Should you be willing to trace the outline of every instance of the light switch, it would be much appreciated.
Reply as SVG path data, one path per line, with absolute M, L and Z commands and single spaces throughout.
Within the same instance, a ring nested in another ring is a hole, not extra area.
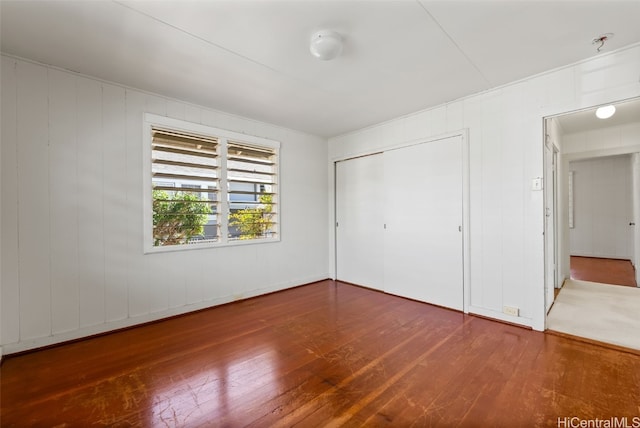
M 543 189 L 543 179 L 539 177 L 532 179 L 532 190 L 535 191 L 539 191 Z

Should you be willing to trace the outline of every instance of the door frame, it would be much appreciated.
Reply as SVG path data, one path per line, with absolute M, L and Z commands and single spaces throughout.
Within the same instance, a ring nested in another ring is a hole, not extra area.
M 557 172 L 557 191 L 556 208 L 558 212 L 558 217 L 556 225 L 556 231 L 557 241 L 556 245 L 557 261 L 557 284 L 560 289 L 565 280 L 570 278 L 569 222 L 568 217 L 568 197 L 567 192 L 569 168 L 570 161 L 624 154 L 640 153 L 640 142 L 637 143 L 625 146 L 597 147 L 592 150 L 566 153 L 561 150 L 558 155 Z M 599 106 L 609 104 L 615 105 L 639 99 L 637 96 L 623 99 L 603 99 L 600 103 L 569 110 L 563 109 L 548 109 L 544 108 L 540 110 L 540 116 L 542 120 L 542 154 L 543 162 L 545 157 L 544 153 L 546 140 L 548 121 L 555 118 L 585 111 L 594 111 Z M 640 280 L 640 248 L 634 248 L 639 266 L 636 266 L 636 277 Z M 635 226 L 636 242 L 640 242 L 640 227 Z M 547 313 L 544 313 L 543 322 L 546 330 Z M 545 291 L 544 286 L 540 292 L 544 295 Z M 543 165 L 543 176 L 545 180 L 545 170 Z M 542 213 L 543 219 L 545 212 L 543 207 Z M 547 256 L 543 255 L 544 264 Z M 558 148 L 563 148 L 561 143 Z
M 558 263 L 558 235 L 559 230 L 558 213 L 558 192 L 559 176 L 559 149 L 551 137 L 547 129 L 548 119 L 545 122 L 545 134 L 543 164 L 544 217 L 545 218 L 544 227 L 544 271 L 545 313 L 548 314 L 555 300 L 555 289 L 560 287 Z M 553 229 L 553 236 L 548 236 L 548 227 L 549 223 Z M 552 279 L 553 284 L 549 284 L 549 278 Z M 551 277 L 548 271 L 553 271 Z M 550 199 L 551 206 L 547 205 Z M 549 249 L 552 249 L 549 255 Z M 548 161 L 550 156 L 551 162 Z M 553 292 L 549 291 L 551 288 Z

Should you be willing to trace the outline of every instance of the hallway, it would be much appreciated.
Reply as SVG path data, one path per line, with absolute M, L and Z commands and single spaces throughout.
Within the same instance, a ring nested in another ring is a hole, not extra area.
M 557 291 L 556 299 L 548 315 L 547 328 L 553 331 L 633 349 L 640 350 L 640 337 L 636 334 L 640 327 L 640 314 L 637 310 L 640 305 L 640 289 L 636 287 L 635 269 L 629 260 L 621 260 L 571 256 L 571 278 L 565 281 L 562 288 Z
M 628 260 L 571 256 L 570 263 L 571 279 L 585 281 L 634 287 L 637 287 L 634 265 Z

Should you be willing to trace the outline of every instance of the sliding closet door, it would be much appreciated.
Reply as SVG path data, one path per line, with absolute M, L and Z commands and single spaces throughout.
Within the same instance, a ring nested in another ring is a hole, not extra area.
M 383 210 L 382 206 L 383 188 L 383 159 L 381 153 L 364 157 L 347 160 L 336 163 L 336 265 L 337 279 L 351 283 L 381 290 L 383 289 Z
M 462 137 L 453 137 L 413 146 L 384 152 L 385 190 L 384 204 L 386 229 L 384 239 L 384 285 L 387 292 L 459 310 L 463 310 L 463 235 L 461 231 L 463 211 Z

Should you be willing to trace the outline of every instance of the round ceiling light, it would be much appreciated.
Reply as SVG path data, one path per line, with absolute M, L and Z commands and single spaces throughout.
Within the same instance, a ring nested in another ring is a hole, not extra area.
M 616 110 L 615 106 L 611 105 L 606 105 L 608 106 L 599 107 L 596 111 L 596 116 L 600 119 L 607 119 L 613 116 Z
M 316 33 L 311 37 L 310 46 L 310 51 L 312 55 L 321 60 L 330 60 L 335 58 L 342 52 L 342 38 L 337 32 L 330 30 L 323 30 Z

